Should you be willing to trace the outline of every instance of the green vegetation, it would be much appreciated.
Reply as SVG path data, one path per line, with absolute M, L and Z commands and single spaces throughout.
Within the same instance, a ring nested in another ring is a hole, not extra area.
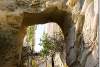
M 26 42 L 25 44 L 28 46 L 23 46 L 22 53 L 22 64 L 25 66 L 29 67 L 32 66 L 36 67 L 36 63 L 34 61 L 36 60 L 34 60 L 32 55 L 33 55 L 34 50 L 34 46 L 35 38 L 34 39 L 35 35 L 36 26 L 29 26 L 27 29 L 26 39 L 25 43 Z M 25 64 L 26 64 L 27 65 L 25 65 Z
M 29 44 L 34 51 L 34 39 L 36 38 L 34 38 L 36 27 L 37 26 L 29 26 L 27 29 L 27 39 L 29 43 Z
M 41 56 L 47 59 L 47 55 L 48 56 L 51 56 L 52 66 L 53 67 L 54 67 L 54 57 L 56 52 L 63 52 L 63 48 L 64 44 L 65 43 L 64 38 L 61 32 L 58 32 L 54 33 L 54 35 L 50 36 L 48 34 L 44 33 L 42 38 L 41 41 L 40 45 L 44 47 L 43 48 L 41 52 Z M 46 67 L 47 67 L 47 60 L 46 61 Z
M 41 55 L 44 57 L 48 55 L 52 56 L 52 55 L 56 53 L 54 52 L 62 52 L 63 51 L 64 39 L 64 38 L 61 32 L 58 32 L 54 33 L 54 35 L 50 36 L 48 34 L 44 33 L 42 38 L 41 41 L 40 45 L 44 47 L 43 48 L 41 52 Z

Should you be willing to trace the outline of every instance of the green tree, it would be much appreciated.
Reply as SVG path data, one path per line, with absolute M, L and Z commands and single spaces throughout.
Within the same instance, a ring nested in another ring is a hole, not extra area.
M 23 66 L 25 62 L 26 63 L 28 64 L 25 66 L 32 67 L 32 62 L 33 58 L 32 60 L 32 54 L 34 50 L 34 41 L 35 37 L 34 39 L 36 26 L 29 26 L 27 29 L 27 31 L 25 43 L 27 46 L 23 46 L 22 53 L 22 62 Z
M 34 41 L 35 37 L 34 39 L 35 35 L 36 26 L 29 26 L 27 29 L 27 39 L 29 43 L 29 45 L 30 45 L 32 50 L 34 50 Z
M 48 34 L 44 33 L 42 38 L 41 41 L 40 45 L 44 47 L 43 48 L 41 52 L 41 56 L 47 58 L 47 56 L 51 56 L 52 60 L 51 58 L 52 62 L 52 67 L 54 67 L 54 60 L 53 59 L 56 52 L 63 52 L 64 38 L 61 32 L 55 32 L 54 35 L 50 36 Z

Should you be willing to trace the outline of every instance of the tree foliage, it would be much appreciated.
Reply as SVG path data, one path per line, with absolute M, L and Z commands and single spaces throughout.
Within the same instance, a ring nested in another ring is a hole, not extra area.
M 29 43 L 29 44 L 32 48 L 34 45 L 34 39 L 36 38 L 34 38 L 36 26 L 29 26 L 27 29 L 27 39 Z
M 55 35 L 50 36 L 46 33 L 44 33 L 42 38 L 41 41 L 40 45 L 44 47 L 43 48 L 41 52 L 41 55 L 44 57 L 48 55 L 50 55 L 50 56 L 54 54 L 56 53 L 54 52 L 63 52 L 63 47 L 65 43 L 64 38 L 61 32 L 57 32 L 55 33 L 53 34 Z

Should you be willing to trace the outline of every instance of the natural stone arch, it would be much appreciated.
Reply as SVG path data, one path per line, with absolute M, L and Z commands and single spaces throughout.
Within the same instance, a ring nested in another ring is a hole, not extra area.
M 67 43 L 68 42 L 67 38 L 67 34 L 68 35 L 70 39 L 70 36 L 68 34 L 72 33 L 72 32 L 68 30 L 72 27 L 74 27 L 74 23 L 73 19 L 72 15 L 73 16 L 70 10 L 66 8 L 62 9 L 60 9 L 56 7 L 52 6 L 53 7 L 45 8 L 45 10 L 39 13 L 31 13 L 23 12 L 25 13 L 18 11 L 19 12 L 15 11 L 11 11 L 5 10 L 4 11 L 0 10 L 0 55 L 1 53 L 0 58 L 0 66 L 3 67 L 21 67 L 20 64 L 20 60 L 22 44 L 24 36 L 26 31 L 25 30 L 27 27 L 28 26 L 36 24 L 40 24 L 47 23 L 51 21 L 52 23 L 52 21 L 57 23 L 61 28 L 64 34 L 65 38 L 67 45 L 67 47 L 65 44 L 66 49 L 67 49 L 68 46 L 69 48 L 70 43 Z M 75 63 L 70 67 L 75 67 L 76 64 L 76 67 L 80 67 L 82 66 L 78 63 L 78 61 L 79 63 L 78 58 L 75 58 L 76 56 L 80 57 L 79 56 L 79 54 L 84 55 L 80 53 L 78 54 L 76 54 L 80 51 L 79 50 L 78 48 L 82 48 L 80 46 L 80 39 L 81 41 L 79 34 L 80 36 L 80 32 L 82 32 L 83 25 L 81 24 L 84 24 L 84 18 L 83 21 L 81 22 L 80 23 L 81 19 L 82 18 L 84 17 L 82 17 L 78 16 L 81 18 L 78 19 L 75 14 L 76 21 L 77 20 L 76 22 L 79 22 L 79 23 L 76 24 L 78 28 L 76 28 L 76 34 L 77 38 L 76 42 L 77 44 L 73 46 L 75 46 L 77 50 L 76 52 L 73 50 L 75 54 L 75 57 L 74 56 L 75 60 L 74 59 Z M 73 60 L 73 54 L 72 56 L 68 54 L 71 57 L 68 59 L 69 58 L 65 58 L 69 61 L 66 61 L 70 63 L 67 63 L 71 65 L 70 62 L 72 62 L 68 60 Z M 84 65 L 86 65 L 82 63 L 84 62 L 80 63 Z M 72 45 L 71 48 L 73 48 Z M 71 53 L 70 50 L 69 53 Z M 72 34 L 71 36 L 73 37 Z M 68 51 L 66 53 L 66 51 L 65 49 L 66 54 Z M 78 65 L 80 66 L 77 66 Z
M 49 8 L 48 8 L 42 12 L 40 13 L 30 13 L 24 12 L 23 25 L 28 26 L 36 24 L 43 24 L 51 22 L 57 23 L 61 28 L 62 30 L 66 29 L 66 31 L 69 27 L 70 29 L 70 26 L 74 24 L 74 22 L 72 18 L 72 13 L 66 9 L 65 10 L 59 9 L 56 7 L 51 7 Z M 64 31 L 63 30 L 64 35 L 66 35 Z
M 20 67 L 21 54 L 23 39 L 26 33 L 26 28 L 31 25 L 38 24 L 42 24 L 52 22 L 56 22 L 61 28 L 65 36 L 66 36 L 68 32 L 67 29 L 68 29 L 73 25 L 72 20 L 72 16 L 71 12 L 64 9 L 65 10 L 58 9 L 58 8 L 54 6 L 55 7 L 50 7 L 45 9 L 43 12 L 37 13 L 17 12 L 18 11 L 13 12 L 7 11 L 1 11 L 2 14 L 0 14 L 1 15 L 0 18 L 1 18 L 0 21 L 1 25 L 0 28 L 1 26 L 0 31 L 0 44 L 1 42 L 0 49 L 0 62 L 1 60 L 0 65 L 3 67 Z M 5 25 L 5 29 L 4 27 Z
M 70 46 L 70 44 L 71 43 L 67 42 L 71 40 L 68 40 L 68 36 L 71 37 L 71 35 L 68 35 L 73 32 L 69 30 L 72 28 L 75 28 L 73 29 L 74 35 L 76 32 L 76 38 L 78 38 L 78 34 L 81 33 L 83 26 L 82 28 L 84 20 L 84 15 L 80 15 L 79 12 L 77 15 L 75 14 L 76 15 L 72 14 L 72 13 L 70 9 L 71 8 L 60 9 L 54 6 L 55 7 L 50 7 L 45 9 L 43 12 L 39 13 L 29 13 L 25 12 L 24 14 L 23 23 L 22 23 L 25 27 L 26 28 L 28 26 L 38 24 L 43 24 L 51 22 L 57 23 L 60 27 L 63 33 L 66 44 L 63 46 L 65 47 L 64 50 L 65 55 L 64 53 L 63 58 L 62 60 L 64 64 L 66 64 L 70 65 L 70 62 L 67 56 L 69 52 L 70 48 L 67 46 Z M 76 39 L 77 44 L 75 46 L 77 50 L 79 47 L 80 42 L 79 44 L 80 37 L 77 42 L 77 40 Z M 75 24 L 76 22 L 81 25 L 77 26 L 78 29 L 76 29 Z M 78 55 L 78 53 L 76 50 L 76 55 Z M 77 63 L 77 59 L 75 62 Z M 63 60 L 64 59 L 66 60 Z
M 66 9 L 62 10 L 61 8 L 61 10 L 56 7 L 52 7 L 48 8 L 42 12 L 40 13 L 26 13 L 25 11 L 24 16 L 23 23 L 26 23 L 26 26 L 28 26 L 36 24 L 43 24 L 51 22 L 56 23 L 59 25 L 64 35 L 65 39 L 65 40 L 67 43 L 66 39 L 67 41 L 68 32 L 70 28 L 74 26 L 74 22 L 72 16 L 72 14 L 69 9 L 64 10 Z M 65 63 L 63 64 L 66 64 L 68 61 L 61 60 Z M 66 54 L 66 50 L 67 48 L 64 49 L 65 54 Z M 63 59 L 66 59 L 66 55 L 65 55 Z M 65 48 L 67 45 L 64 45 Z M 33 19 L 34 18 L 36 19 Z

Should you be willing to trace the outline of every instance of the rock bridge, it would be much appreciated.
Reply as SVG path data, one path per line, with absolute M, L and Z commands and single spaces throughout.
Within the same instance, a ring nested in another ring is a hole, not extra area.
M 67 42 L 71 40 L 68 40 L 68 37 L 70 33 L 69 32 L 71 28 L 74 28 L 74 32 L 75 31 L 77 32 L 76 37 L 77 38 L 79 39 L 75 41 L 76 46 L 75 47 L 77 48 L 76 52 L 76 56 L 75 56 L 77 61 L 75 62 L 76 64 L 79 63 L 77 59 L 79 59 L 76 57 L 78 57 L 80 53 L 79 52 L 80 48 L 79 50 L 80 45 L 79 47 L 80 41 L 80 32 L 82 32 L 84 19 L 84 15 L 82 15 L 78 14 L 74 16 L 74 14 L 72 13 L 72 9 L 71 9 L 67 6 L 61 9 L 57 6 L 53 5 L 55 6 L 51 6 L 46 8 L 42 11 L 38 13 L 31 13 L 20 11 L 22 9 L 14 10 L 10 10 L 12 11 L 6 10 L 3 8 L 0 10 L 0 67 L 21 67 L 23 66 L 20 66 L 21 56 L 22 47 L 23 39 L 26 33 L 26 28 L 31 25 L 39 24 L 43 24 L 51 22 L 55 22 L 56 23 L 60 26 L 62 30 L 66 41 L 65 49 L 65 53 L 66 55 L 64 56 L 67 56 L 69 49 L 68 45 L 69 43 Z M 67 65 L 71 65 L 75 63 L 73 62 L 72 64 L 71 59 L 70 61 L 68 57 L 65 57 L 67 61 L 64 62 L 69 64 Z M 77 28 L 75 27 L 76 21 L 78 24 Z M 84 67 L 84 63 L 83 65 L 79 66 L 80 67 Z M 1 3 L 0 5 L 2 5 L 3 2 L 0 2 Z M 69 66 L 72 67 L 74 66 Z M 72 0 L 68 0 L 70 1 Z M 74 17 L 74 20 L 73 18 Z

